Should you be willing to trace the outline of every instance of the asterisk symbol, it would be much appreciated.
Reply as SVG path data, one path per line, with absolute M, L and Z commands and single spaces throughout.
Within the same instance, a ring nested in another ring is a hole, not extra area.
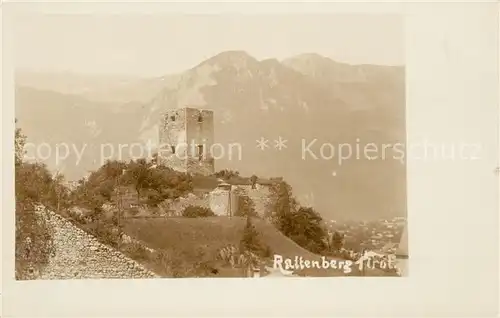
M 283 137 L 279 136 L 278 140 L 275 140 L 275 148 L 279 149 L 277 150 L 282 150 L 283 148 L 287 148 L 286 143 L 288 141 L 281 138 Z
M 259 149 L 263 150 L 268 147 L 269 147 L 268 144 L 268 140 L 264 139 L 266 138 L 261 137 L 260 140 L 255 141 L 257 142 L 257 148 L 261 148 Z

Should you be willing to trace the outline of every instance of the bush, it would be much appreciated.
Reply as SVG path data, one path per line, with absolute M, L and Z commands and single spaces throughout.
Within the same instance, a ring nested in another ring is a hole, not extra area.
M 211 209 L 199 206 L 189 206 L 184 209 L 184 210 L 182 214 L 184 217 L 194 218 L 199 217 L 206 217 L 215 216 L 214 212 Z
M 55 251 L 54 247 L 53 234 L 52 230 L 43 216 L 35 211 L 32 205 L 26 206 L 22 204 L 16 204 L 16 224 L 15 259 L 15 275 L 16 279 L 31 279 L 35 273 L 40 272 L 48 263 L 50 257 Z
M 272 187 L 274 209 L 273 222 L 280 231 L 295 242 L 300 246 L 314 253 L 321 253 L 326 251 L 328 238 L 327 234 L 322 224 L 323 222 L 322 217 L 313 208 L 307 207 L 301 207 L 293 196 L 291 187 L 286 182 L 282 181 Z
M 130 243 L 121 248 L 122 251 L 131 258 L 138 261 L 143 261 L 151 259 L 152 257 L 151 253 L 145 249 L 142 245 L 139 244 L 134 242 L 135 243 Z
M 269 257 L 273 254 L 269 246 L 263 242 L 261 240 L 258 232 L 254 225 L 252 224 L 251 217 L 247 217 L 245 228 L 243 229 L 243 233 L 242 238 L 240 242 L 240 252 L 243 253 L 246 251 L 249 251 L 261 257 Z
M 232 178 L 233 177 L 239 177 L 239 172 L 237 171 L 233 171 L 228 169 L 224 169 L 215 173 L 214 174 L 215 177 L 220 178 L 224 180 L 228 180 Z
M 60 175 L 53 176 L 44 164 L 36 163 L 29 163 L 24 161 L 26 135 L 25 137 L 20 129 L 16 127 L 14 140 L 15 144 L 15 225 L 16 229 L 15 236 L 15 279 L 29 279 L 33 278 L 44 269 L 54 252 L 53 231 L 41 213 L 37 212 L 36 206 L 41 204 L 54 210 L 66 207 L 67 196 L 67 190 L 62 183 L 63 179 Z
M 258 179 L 259 178 L 255 175 L 252 175 L 250 179 L 252 187 L 252 189 L 256 189 L 256 183 Z
M 338 252 L 339 251 L 343 248 L 344 244 L 344 235 L 340 233 L 337 231 L 335 231 L 332 235 L 329 241 L 330 250 L 334 252 Z
M 104 204 L 108 202 L 113 202 L 116 197 L 118 189 L 125 187 L 133 188 L 135 191 L 136 201 L 145 203 L 151 207 L 157 207 L 159 203 L 167 199 L 174 199 L 192 191 L 192 179 L 188 174 L 176 171 L 166 167 L 160 166 L 154 167 L 142 158 L 128 163 L 119 161 L 108 161 L 96 171 L 93 171 L 86 180 L 82 179 L 79 186 L 72 193 L 71 199 L 77 204 L 92 209 L 99 208 Z
M 102 243 L 116 248 L 118 247 L 119 239 L 119 229 L 115 226 L 111 224 L 98 221 L 94 223 L 89 223 L 83 227 L 86 231 L 90 234 L 96 237 L 97 240 Z
M 257 216 L 257 213 L 255 209 L 255 205 L 253 201 L 246 195 L 239 195 L 238 202 L 238 207 L 237 212 L 235 216 Z
M 161 274 L 164 277 L 172 277 L 176 278 L 189 277 L 204 277 L 213 276 L 217 271 L 213 263 L 209 258 L 204 251 L 199 250 L 191 254 L 186 254 L 188 253 L 173 250 L 169 252 L 162 250 L 157 250 L 151 254 L 151 259 L 156 269 L 156 272 Z

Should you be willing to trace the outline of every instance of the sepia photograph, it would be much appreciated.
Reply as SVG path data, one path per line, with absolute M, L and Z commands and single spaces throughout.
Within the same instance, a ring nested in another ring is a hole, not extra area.
M 149 16 L 41 15 L 19 24 L 15 37 L 16 195 L 16 279 L 52 279 L 186 277 L 403 276 L 408 255 L 406 229 L 405 86 L 403 19 L 399 15 L 238 16 L 228 15 L 155 15 Z M 384 46 L 379 45 L 376 38 L 384 38 Z
M 497 3 L 317 3 L 188 3 L 174 2 L 30 3 L 2 4 L 2 185 L 2 317 L 39 317 L 279 316 L 294 317 L 335 316 L 493 316 L 498 313 L 499 183 L 499 12 Z

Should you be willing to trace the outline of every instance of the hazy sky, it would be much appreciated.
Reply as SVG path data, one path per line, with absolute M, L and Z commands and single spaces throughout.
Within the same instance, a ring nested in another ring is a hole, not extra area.
M 185 70 L 218 53 L 228 50 L 243 50 L 258 59 L 271 58 L 281 59 L 302 53 L 314 52 L 331 58 L 335 60 L 354 64 L 363 63 L 390 65 L 404 65 L 404 27 L 402 18 L 398 16 L 370 15 L 330 15 L 246 15 L 117 15 L 113 16 L 79 15 L 40 15 L 16 20 L 14 39 L 16 66 L 25 69 L 51 70 L 106 74 L 130 74 L 146 76 L 158 76 Z

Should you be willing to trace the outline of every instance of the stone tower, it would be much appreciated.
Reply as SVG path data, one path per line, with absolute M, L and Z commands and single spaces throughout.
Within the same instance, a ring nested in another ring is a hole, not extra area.
M 159 136 L 158 163 L 172 168 L 178 171 L 196 174 L 209 175 L 214 173 L 214 160 L 211 152 L 214 138 L 213 111 L 185 107 L 187 108 L 174 109 L 166 111 L 161 117 L 159 128 Z

